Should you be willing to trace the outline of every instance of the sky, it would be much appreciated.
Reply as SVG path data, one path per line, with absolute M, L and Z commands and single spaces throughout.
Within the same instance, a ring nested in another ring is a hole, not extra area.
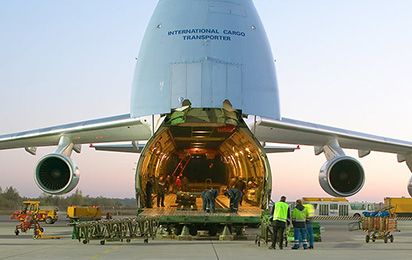
M 412 15 L 412 0 L 345 0 L 254 0 L 255 4 L 266 30 L 276 63 L 282 116 L 295 119 L 399 139 L 412 141 L 412 126 L 409 103 L 412 93 Z M 145 29 L 157 2 L 153 0 L 86 1 L 74 0 L 0 0 L 0 134 L 4 134 L 54 125 L 129 113 L 131 86 L 135 62 Z M 138 155 L 96 152 L 84 145 L 81 154 L 74 154 L 73 158 L 82 170 L 78 189 L 91 196 L 134 197 L 134 170 Z M 326 160 L 323 155 L 315 156 L 312 147 L 303 147 L 294 153 L 269 155 L 273 177 L 273 200 L 284 194 L 291 200 L 305 196 L 328 196 L 320 187 L 318 181 L 319 169 Z M 360 160 L 365 170 L 366 180 L 363 190 L 349 200 L 382 201 L 384 197 L 409 196 L 406 187 L 411 174 L 406 165 L 397 163 L 395 154 L 373 153 Z M 31 156 L 22 149 L 0 151 L 0 187 L 14 186 L 25 196 L 38 196 L 40 192 L 33 180 L 34 167 L 39 158 L 55 148 L 39 148 L 37 156 Z M 357 151 L 347 151 L 348 155 L 357 156 Z

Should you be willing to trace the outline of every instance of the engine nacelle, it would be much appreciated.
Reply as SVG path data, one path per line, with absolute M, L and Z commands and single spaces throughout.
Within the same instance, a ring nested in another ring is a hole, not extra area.
M 71 159 L 61 154 L 56 153 L 52 153 L 45 156 L 39 161 L 36 167 L 35 172 L 35 181 L 39 188 L 43 191 L 50 194 L 57 195 L 68 193 L 76 187 L 79 181 L 79 169 Z
M 407 189 L 408 187 L 408 192 L 411 197 L 412 197 L 412 176 L 409 181 L 408 185 Z
M 319 182 L 324 191 L 333 196 L 338 197 L 344 197 L 351 196 L 355 194 L 360 191 L 364 184 L 365 179 L 363 167 L 361 165 L 357 160 L 351 157 L 347 156 L 338 156 L 326 162 L 321 168 L 319 176 Z

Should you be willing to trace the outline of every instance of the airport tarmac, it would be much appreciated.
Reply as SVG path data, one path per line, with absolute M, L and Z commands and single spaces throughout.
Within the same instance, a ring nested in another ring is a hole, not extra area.
M 97 241 L 92 241 L 86 245 L 71 239 L 71 229 L 64 220 L 51 225 L 44 225 L 46 235 L 58 235 L 64 237 L 57 240 L 32 240 L 32 229 L 26 234 L 15 236 L 14 231 L 15 222 L 8 220 L 8 216 L 0 216 L 0 259 L 140 259 L 266 259 L 280 258 L 285 259 L 298 259 L 304 257 L 304 259 L 371 259 L 375 260 L 382 259 L 410 259 L 412 252 L 412 221 L 399 221 L 398 227 L 401 231 L 394 234 L 395 242 L 385 244 L 382 239 L 366 244 L 365 235 L 362 231 L 348 231 L 348 221 L 322 221 L 321 226 L 323 227 L 322 242 L 316 243 L 314 250 L 291 250 L 290 246 L 282 250 L 269 250 L 263 242 L 259 248 L 253 240 L 241 241 L 194 240 L 190 241 L 164 240 L 149 240 L 149 244 L 144 244 L 142 239 L 134 240 L 130 243 L 108 242 L 103 246 Z M 257 229 L 247 229 L 250 236 L 257 233 Z

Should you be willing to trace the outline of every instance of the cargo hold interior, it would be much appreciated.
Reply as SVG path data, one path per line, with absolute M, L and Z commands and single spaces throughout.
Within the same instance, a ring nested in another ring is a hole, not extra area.
M 166 117 L 161 126 L 147 145 L 141 156 L 138 166 L 138 172 L 140 176 L 140 188 L 144 191 L 145 184 L 152 175 L 158 183 L 160 177 L 167 182 L 169 194 L 174 194 L 178 191 L 192 193 L 199 197 L 199 193 L 211 186 L 218 190 L 220 199 L 224 201 L 223 193 L 225 189 L 232 187 L 236 181 L 242 180 L 247 185 L 243 195 L 246 206 L 260 207 L 266 179 L 266 169 L 263 150 L 260 145 L 252 136 L 250 131 L 237 111 L 226 111 L 222 109 L 206 109 L 187 109 L 187 111 L 175 111 Z M 180 188 L 175 187 L 176 178 L 180 178 L 182 184 Z

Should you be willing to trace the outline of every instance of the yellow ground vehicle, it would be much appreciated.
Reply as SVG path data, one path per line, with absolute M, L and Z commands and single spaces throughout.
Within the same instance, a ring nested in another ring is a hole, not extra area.
M 67 209 L 67 216 L 70 220 L 71 221 L 83 221 L 96 220 L 100 220 L 102 216 L 102 212 L 100 207 L 96 206 L 69 206 Z
M 35 215 L 38 222 L 44 222 L 47 224 L 52 224 L 56 222 L 58 218 L 58 213 L 57 215 L 58 209 L 55 207 L 40 207 L 40 201 L 28 200 L 27 201 L 23 201 L 23 205 L 22 210 L 18 210 L 12 213 L 11 219 L 15 219 L 19 221 L 24 221 L 25 218 L 29 215 Z
M 384 198 L 384 202 L 385 206 L 386 207 L 390 209 L 391 214 L 395 214 L 399 217 L 408 217 L 412 216 L 412 198 L 398 198 L 386 197 L 388 198 Z

